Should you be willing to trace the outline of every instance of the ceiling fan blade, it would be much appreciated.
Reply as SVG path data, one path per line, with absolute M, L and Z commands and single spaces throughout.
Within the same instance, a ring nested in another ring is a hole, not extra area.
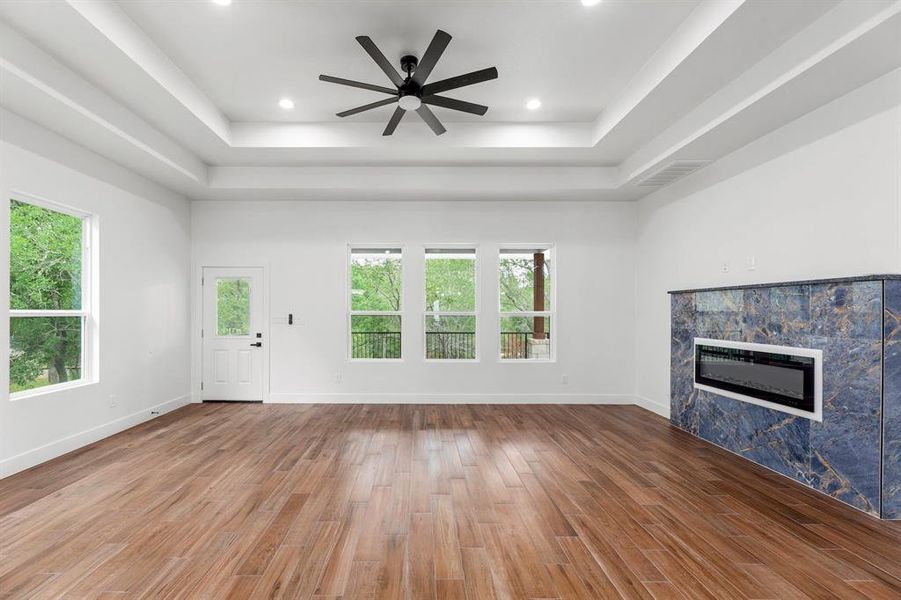
M 395 110 L 390 119 L 382 135 L 384 136 L 388 136 L 392 135 L 405 113 L 406 111 L 402 108 L 399 105 Z
M 386 87 L 335 77 L 326 75 L 320 75 L 318 80 L 352 87 L 390 94 L 396 96 L 398 93 L 397 89 L 393 89 Z
M 498 73 L 496 67 L 492 67 L 428 84 L 422 88 L 423 95 L 434 95 L 446 91 L 498 78 Z
M 431 110 L 423 103 L 416 111 L 437 136 L 446 132 L 446 130 Z
M 436 95 L 425 96 L 421 99 L 423 103 L 473 114 L 484 115 L 487 111 L 489 107 L 482 105 L 468 102 L 460 100 Z
M 404 80 L 397 71 L 368 36 L 358 36 L 355 38 L 369 55 L 389 78 L 395 86 L 399 87 L 404 84 Z
M 337 117 L 345 117 L 360 113 L 369 110 L 397 102 L 397 98 L 388 98 L 383 100 L 382 100 L 337 113 Z
M 425 82 L 451 40 L 452 36 L 440 29 L 436 33 L 415 69 L 411 79 L 421 86 L 425 84 Z

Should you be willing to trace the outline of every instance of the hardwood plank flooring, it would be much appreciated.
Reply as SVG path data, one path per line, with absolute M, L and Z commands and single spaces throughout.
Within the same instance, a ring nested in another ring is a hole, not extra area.
M 671 427 L 666 421 L 637 407 L 508 405 L 504 406 L 194 404 L 0 482 L 0 598 L 365 598 L 370 599 L 647 598 L 901 598 L 901 524 L 876 520 Z

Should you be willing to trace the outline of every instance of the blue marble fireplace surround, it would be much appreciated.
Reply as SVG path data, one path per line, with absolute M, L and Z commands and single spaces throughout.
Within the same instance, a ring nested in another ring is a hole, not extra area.
M 671 421 L 675 426 L 870 514 L 887 519 L 901 519 L 901 275 L 876 275 L 835 279 L 671 292 Z M 699 337 L 819 349 L 823 350 L 823 421 L 819 422 L 693 388 L 693 340 Z

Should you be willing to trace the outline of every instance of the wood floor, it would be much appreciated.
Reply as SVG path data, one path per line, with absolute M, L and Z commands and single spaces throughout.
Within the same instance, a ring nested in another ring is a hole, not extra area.
M 549 406 L 329 406 L 195 404 L 47 464 L 0 481 L 0 596 L 11 598 L 404 598 L 412 599 L 577 598 L 901 598 L 901 523 L 879 522 L 670 427 L 666 421 L 637 407 Z

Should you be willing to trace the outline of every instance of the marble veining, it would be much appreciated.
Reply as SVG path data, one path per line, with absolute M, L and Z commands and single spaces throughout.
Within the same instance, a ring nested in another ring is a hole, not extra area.
M 883 298 L 883 281 L 849 279 L 751 288 L 735 288 L 672 294 L 672 331 L 671 422 L 680 428 L 878 517 L 882 510 L 887 518 L 901 518 L 901 295 L 901 279 L 884 282 L 895 296 Z M 821 349 L 824 353 L 824 414 L 822 423 L 693 388 L 693 337 L 705 337 Z M 883 334 L 886 338 L 885 386 L 887 395 L 893 389 L 894 401 L 886 403 L 886 432 L 894 442 L 883 447 Z M 884 462 L 886 485 L 881 487 L 880 470 Z
M 883 428 L 883 486 L 882 490 L 883 518 L 901 519 L 901 280 L 885 281 L 884 344 L 884 386 L 883 405 L 884 409 Z

